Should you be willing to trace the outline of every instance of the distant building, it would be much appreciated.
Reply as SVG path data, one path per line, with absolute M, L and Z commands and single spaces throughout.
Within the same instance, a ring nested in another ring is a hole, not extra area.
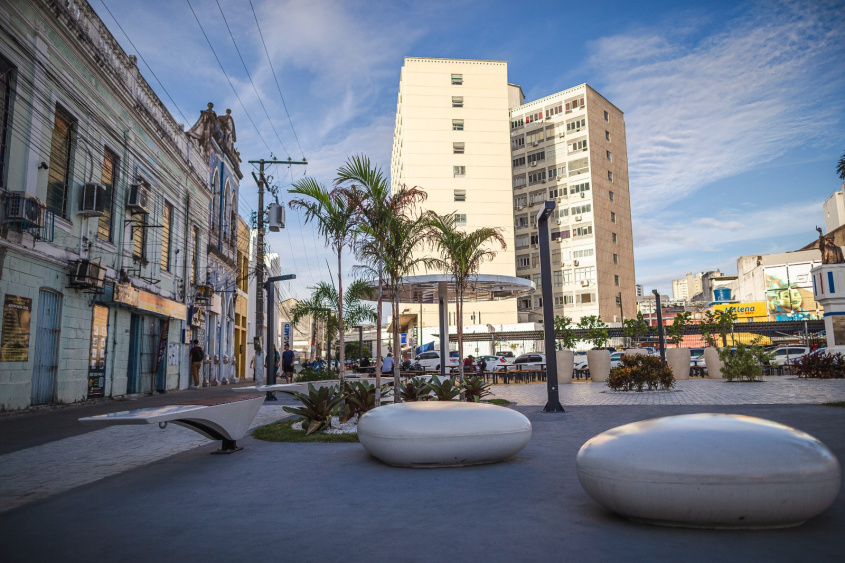
M 830 233 L 845 225 L 845 182 L 843 182 L 842 187 L 839 191 L 834 192 L 823 204 L 823 208 L 825 224 L 825 232 Z
M 644 288 L 643 284 L 636 284 L 635 287 L 636 291 L 636 295 L 638 298 L 644 296 Z
M 683 279 L 672 280 L 673 300 L 683 300 L 688 301 L 694 299 L 698 294 L 702 293 L 702 273 L 687 273 Z

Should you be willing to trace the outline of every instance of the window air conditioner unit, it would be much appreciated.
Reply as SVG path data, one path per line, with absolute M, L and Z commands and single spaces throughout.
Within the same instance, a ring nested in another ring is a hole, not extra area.
M 581 286 L 584 287 L 588 287 L 590 282 L 587 280 L 582 280 L 581 282 Z
M 206 284 L 196 284 L 195 287 L 194 304 L 196 305 L 209 303 L 214 293 L 214 289 L 213 286 Z
M 562 223 L 562 219 L 556 219 L 556 224 L 560 224 Z
M 280 229 L 285 228 L 285 206 L 274 203 L 268 206 L 268 229 L 273 232 L 278 232 Z
M 530 164 L 530 166 L 535 167 L 537 166 L 537 161 L 532 161 Z
M 581 198 L 585 198 L 585 192 L 581 192 L 580 195 Z
M 547 181 L 546 179 L 542 179 L 541 182 L 542 183 L 546 183 Z
M 578 215 L 579 216 L 575 216 L 575 221 L 582 221 L 582 216 Z
M 78 215 L 89 217 L 99 217 L 104 215 L 106 199 L 106 188 L 103 184 L 89 183 L 83 186 L 79 210 Z
M 534 141 L 532 144 L 532 146 L 537 146 L 539 145 L 539 141 Z
M 566 135 L 564 134 L 566 133 L 562 132 L 558 134 L 558 137 L 562 138 Z
M 100 264 L 86 259 L 77 261 L 73 265 L 73 271 L 70 277 L 70 286 L 78 288 L 102 288 L 104 283 L 106 268 Z
M 578 266 L 579 265 L 579 261 L 578 260 L 574 260 L 573 263 L 574 266 Z
M 151 191 L 148 185 L 143 183 L 137 183 L 129 185 L 129 192 L 126 209 L 134 213 L 145 214 L 149 214 L 152 202 Z
M 37 221 L 38 215 L 38 211 L 35 199 L 27 196 L 25 192 L 11 192 L 8 196 L 6 206 L 6 219 L 20 221 L 20 220 Z

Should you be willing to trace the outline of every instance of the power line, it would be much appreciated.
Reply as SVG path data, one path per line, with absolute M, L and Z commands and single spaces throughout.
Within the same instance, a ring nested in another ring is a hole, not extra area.
M 301 146 L 293 124 L 276 74 L 260 27 L 252 2 L 252 0 L 250 0 L 250 4 L 256 23 L 261 41 L 271 69 L 283 106 L 299 149 L 304 160 L 304 152 Z
M 273 153 L 268 144 L 261 134 L 260 131 L 246 109 L 245 105 L 242 101 L 224 68 L 206 33 L 191 4 L 190 0 L 186 0 L 186 1 L 200 28 L 203 35 L 231 88 L 250 122 L 270 155 Z
M 216 0 L 217 5 L 230 36 L 236 51 L 240 59 L 258 100 L 272 129 L 284 152 L 289 158 L 289 154 L 282 141 L 269 115 L 257 89 L 232 33 L 221 6 L 219 0 Z

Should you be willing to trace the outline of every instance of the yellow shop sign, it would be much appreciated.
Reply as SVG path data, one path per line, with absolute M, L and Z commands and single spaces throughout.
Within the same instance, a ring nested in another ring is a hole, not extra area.
M 758 302 L 736 303 L 714 305 L 714 311 L 719 311 L 732 312 L 736 315 L 737 319 L 744 319 L 749 321 L 759 319 L 761 322 L 766 320 L 768 313 L 765 301 Z

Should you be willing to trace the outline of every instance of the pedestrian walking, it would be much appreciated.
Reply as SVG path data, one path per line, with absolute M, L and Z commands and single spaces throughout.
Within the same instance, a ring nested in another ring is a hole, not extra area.
M 285 344 L 284 349 L 285 349 L 282 355 L 282 364 L 286 382 L 290 384 L 293 380 L 294 372 L 294 366 L 295 354 L 290 348 L 288 344 Z
M 195 339 L 192 343 L 193 345 L 189 352 L 189 358 L 191 365 L 192 385 L 188 388 L 199 388 L 199 383 L 200 371 L 201 371 L 205 354 L 203 349 L 199 345 L 199 341 Z
M 394 366 L 394 360 L 392 356 L 392 353 L 388 353 L 386 357 L 384 358 L 381 371 L 382 375 L 388 374 L 392 374 Z

